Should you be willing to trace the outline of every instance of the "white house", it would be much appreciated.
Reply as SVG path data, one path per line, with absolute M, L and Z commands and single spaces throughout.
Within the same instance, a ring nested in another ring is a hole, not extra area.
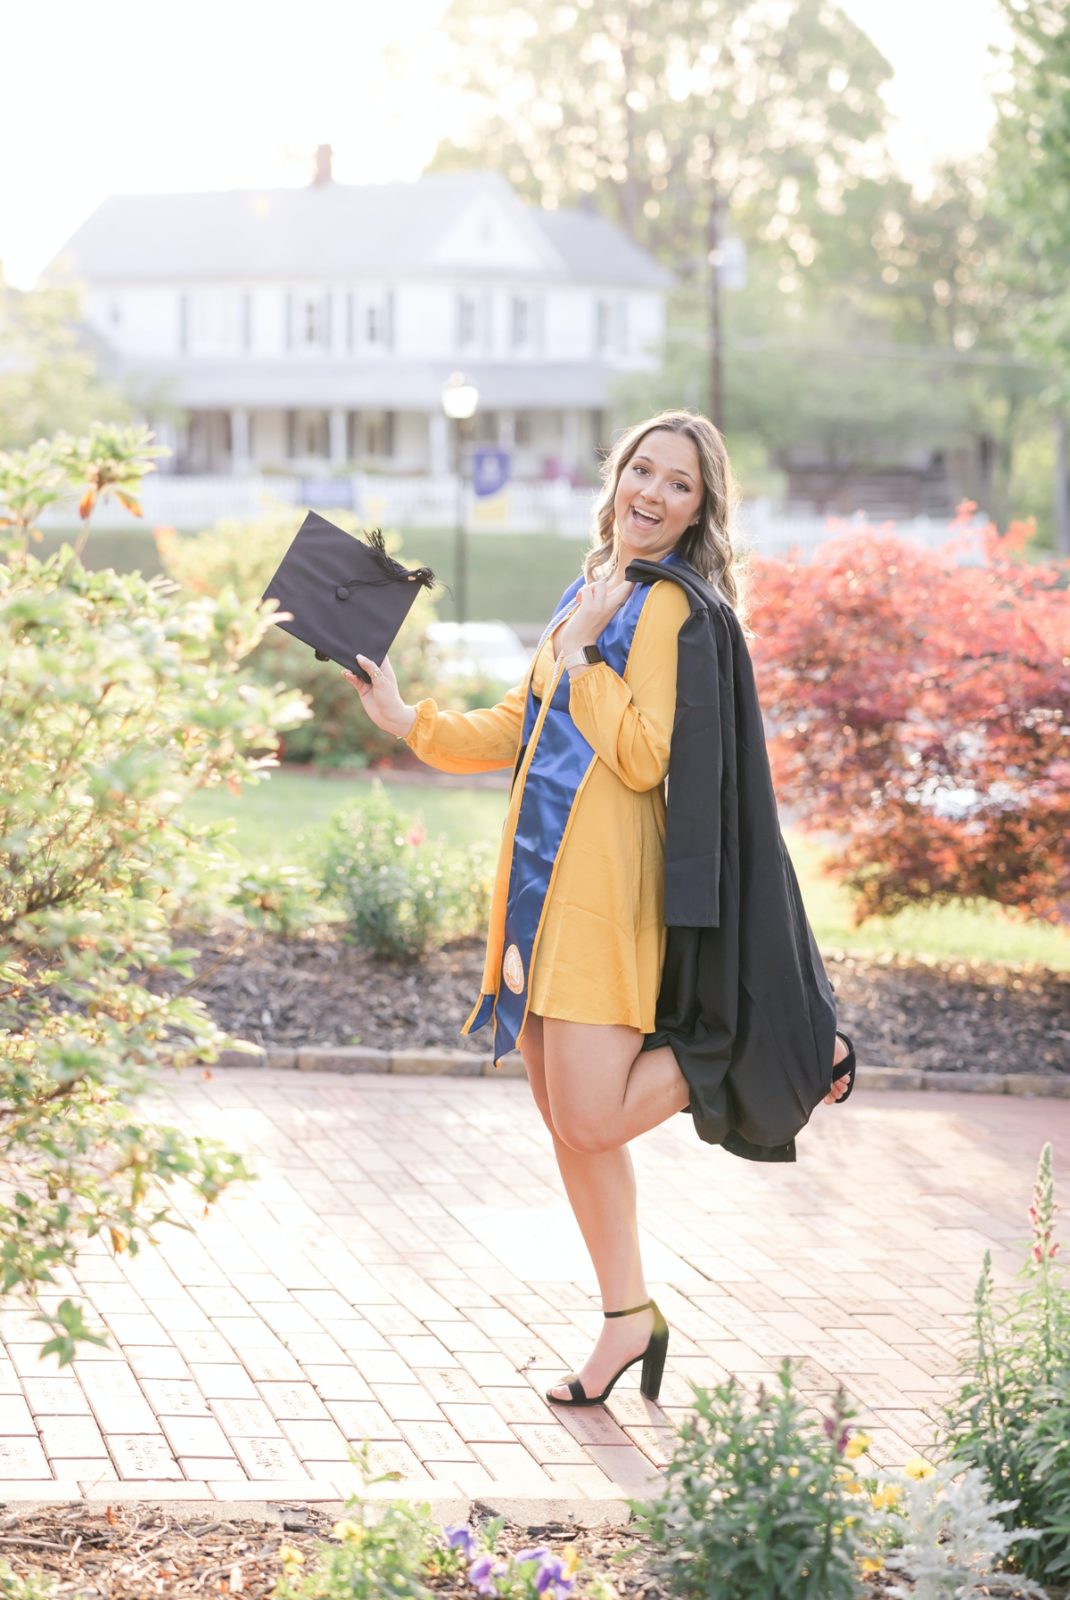
M 49 267 L 49 277 L 74 276 L 86 285 L 86 320 L 113 350 L 113 372 L 175 454 L 163 470 L 201 474 L 446 471 L 451 446 L 441 402 L 442 383 L 458 368 L 479 388 L 472 438 L 511 449 L 514 476 L 531 478 L 592 466 L 596 445 L 607 443 L 603 420 L 613 376 L 655 367 L 671 275 L 616 227 L 592 212 L 536 209 L 521 202 L 503 177 L 489 173 L 428 175 L 414 182 L 353 186 L 333 182 L 326 150 L 315 181 L 304 188 L 109 197 L 81 226 Z

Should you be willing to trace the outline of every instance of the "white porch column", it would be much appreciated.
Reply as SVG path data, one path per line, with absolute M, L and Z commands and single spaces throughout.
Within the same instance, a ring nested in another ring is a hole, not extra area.
M 429 469 L 431 476 L 443 476 L 451 471 L 448 420 L 443 412 L 430 412 L 428 416 Z
M 250 469 L 250 425 L 249 412 L 243 408 L 234 408 L 230 413 L 231 445 L 231 470 L 234 475 L 246 475 Z
M 333 469 L 343 469 L 347 460 L 347 442 L 346 413 L 344 409 L 335 407 L 329 411 L 329 459 Z

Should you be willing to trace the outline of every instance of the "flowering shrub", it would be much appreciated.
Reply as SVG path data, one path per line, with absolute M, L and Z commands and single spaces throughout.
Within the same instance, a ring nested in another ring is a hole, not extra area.
M 391 803 L 381 782 L 376 779 L 366 796 L 337 812 L 329 821 L 319 865 L 326 893 L 344 908 L 352 937 L 379 956 L 414 960 L 445 938 L 479 930 L 487 919 L 493 868 L 489 850 L 484 845 L 452 850 L 427 842 L 425 828 L 406 819 Z
M 65 494 L 79 493 L 85 519 L 99 496 L 113 492 L 136 513 L 136 489 L 152 455 L 140 430 L 96 428 L 88 441 L 62 440 L 0 459 L 0 652 L 4 674 L 0 727 L 5 773 L 0 803 L 0 1159 L 6 1177 L 0 1212 L 0 1292 L 30 1292 L 52 1285 L 87 1237 L 131 1253 L 170 1212 L 168 1188 L 185 1180 L 208 1204 L 233 1180 L 247 1175 L 240 1159 L 210 1142 L 155 1125 L 140 1112 L 137 1097 L 155 1069 L 210 1061 L 229 1040 L 190 994 L 154 995 L 143 984 L 144 972 L 172 969 L 191 979 L 190 951 L 173 948 L 172 926 L 239 909 L 244 891 L 229 864 L 181 814 L 187 797 L 200 788 L 260 781 L 272 764 L 279 731 L 307 714 L 300 696 L 249 683 L 239 670 L 267 623 L 232 594 L 180 602 L 167 582 L 87 569 L 69 544 L 43 562 L 31 554 L 39 511 Z M 44 1348 L 69 1362 L 77 1341 L 91 1336 L 76 1305 L 65 1298 L 40 1317 L 53 1336 Z M 248 882 L 261 921 L 277 913 L 258 884 Z
M 949 1455 L 957 1462 L 982 1469 L 996 1494 L 1017 1507 L 1016 1523 L 1039 1530 L 1039 1538 L 1014 1551 L 1014 1565 L 1033 1578 L 1066 1582 L 1070 1575 L 1070 1284 L 1053 1235 L 1055 1212 L 1052 1145 L 1042 1148 L 1029 1215 L 1033 1232 L 1019 1276 L 1022 1287 L 1015 1295 L 995 1295 L 990 1253 L 986 1251 L 975 1295 L 969 1342 L 959 1356 L 959 1388 L 945 1410 Z M 1006 1526 L 1011 1525 L 1008 1509 L 1000 1512 Z
M 385 1594 L 405 1600 L 429 1600 L 433 1592 L 424 1580 L 457 1579 L 465 1580 L 473 1596 L 494 1596 L 501 1600 L 565 1600 L 572 1591 L 578 1563 L 571 1547 L 558 1556 L 544 1546 L 528 1547 L 514 1554 L 500 1555 L 497 1546 L 504 1520 L 497 1517 L 480 1530 L 461 1525 L 438 1529 L 431 1520 L 429 1504 L 402 1501 L 378 1502 L 372 1517 L 365 1497 L 357 1493 L 346 1504 L 347 1515 L 333 1526 L 334 1545 L 324 1545 L 312 1567 L 299 1550 L 282 1545 L 279 1554 L 283 1570 L 272 1600 L 380 1600 Z M 372 1476 L 366 1440 L 353 1456 L 365 1487 L 398 1476 L 394 1473 Z M 598 1587 L 586 1590 L 593 1598 Z
M 833 871 L 856 892 L 856 919 L 961 897 L 979 897 L 1062 925 L 1070 905 L 1070 766 L 1068 762 L 1070 597 L 1066 561 L 1030 562 L 1022 556 L 1028 525 L 972 532 L 965 526 L 975 507 L 966 503 L 949 544 L 933 552 L 883 529 L 864 529 L 821 545 L 807 564 L 755 559 L 750 567 L 752 651 L 774 733 L 769 750 L 778 789 L 812 828 L 836 836 Z
M 671 1591 L 687 1600 L 757 1600 L 850 1600 L 857 1594 L 857 1570 L 883 1523 L 858 1489 L 842 1458 L 855 1450 L 845 1425 L 849 1414 L 842 1389 L 822 1424 L 807 1416 L 808 1403 L 794 1393 L 791 1361 L 781 1362 L 775 1388 L 760 1387 L 753 1403 L 734 1377 L 710 1390 L 694 1385 L 695 1413 L 680 1424 L 665 1474 L 665 1487 L 656 1500 L 632 1503 L 640 1525 L 659 1550 L 654 1569 L 665 1577 Z

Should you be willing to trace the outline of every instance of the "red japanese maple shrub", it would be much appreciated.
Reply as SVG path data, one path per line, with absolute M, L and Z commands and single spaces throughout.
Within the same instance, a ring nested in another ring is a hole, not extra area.
M 1023 559 L 1029 524 L 970 530 L 973 505 L 962 504 L 945 547 L 929 551 L 884 525 L 838 536 L 818 548 L 811 561 L 753 559 L 750 595 L 751 648 L 769 729 L 774 778 L 781 798 L 801 810 L 803 825 L 835 836 L 828 869 L 856 892 L 855 923 L 913 905 L 977 897 L 1070 926 L 1070 563 Z

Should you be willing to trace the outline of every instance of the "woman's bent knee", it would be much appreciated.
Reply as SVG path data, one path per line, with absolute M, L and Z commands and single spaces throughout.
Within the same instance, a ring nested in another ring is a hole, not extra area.
M 593 1155 L 607 1152 L 620 1147 L 621 1142 L 609 1124 L 605 1120 L 595 1121 L 587 1117 L 559 1113 L 551 1123 L 557 1136 L 564 1144 L 577 1153 Z

